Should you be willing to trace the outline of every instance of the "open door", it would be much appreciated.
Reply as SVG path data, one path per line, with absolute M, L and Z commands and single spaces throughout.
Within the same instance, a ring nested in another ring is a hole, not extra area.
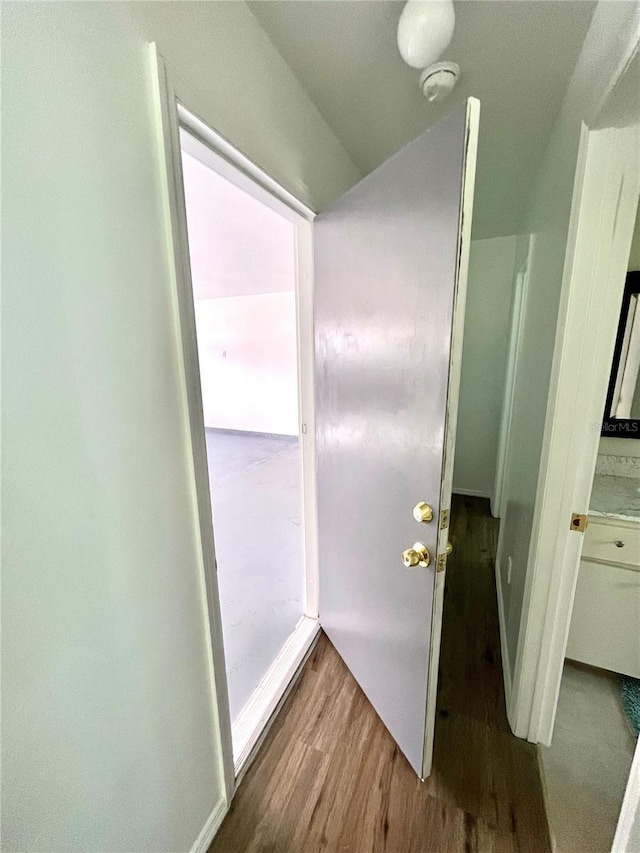
M 426 778 L 431 765 L 456 422 L 480 102 L 470 98 L 466 105 L 393 156 L 315 219 L 316 422 L 321 625 L 418 775 Z

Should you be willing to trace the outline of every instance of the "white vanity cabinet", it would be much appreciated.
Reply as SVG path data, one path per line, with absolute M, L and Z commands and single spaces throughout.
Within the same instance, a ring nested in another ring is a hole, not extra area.
M 568 658 L 606 669 L 640 678 L 640 521 L 590 515 L 583 548 L 566 654 Z

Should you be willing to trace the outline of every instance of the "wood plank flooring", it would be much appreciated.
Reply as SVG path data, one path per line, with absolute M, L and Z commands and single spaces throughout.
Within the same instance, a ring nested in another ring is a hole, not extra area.
M 455 497 L 452 513 L 455 548 L 447 572 L 433 775 L 424 784 L 417 778 L 326 637 L 322 635 L 293 693 L 289 698 L 241 785 L 209 853 L 448 853 L 480 851 L 484 853 L 546 853 L 551 850 L 534 747 L 511 735 L 505 715 L 493 566 L 498 524 L 490 517 L 486 500 Z

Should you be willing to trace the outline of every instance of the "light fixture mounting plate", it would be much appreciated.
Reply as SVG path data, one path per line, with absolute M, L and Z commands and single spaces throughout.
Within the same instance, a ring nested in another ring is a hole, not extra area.
M 454 89 L 458 81 L 460 74 L 460 68 L 457 63 L 448 61 L 443 61 L 432 64 L 421 72 L 420 77 L 420 88 L 426 98 L 431 102 L 438 102 L 444 100 Z

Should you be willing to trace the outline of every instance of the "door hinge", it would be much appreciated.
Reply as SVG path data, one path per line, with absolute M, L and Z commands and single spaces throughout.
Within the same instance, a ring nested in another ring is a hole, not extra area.
M 440 516 L 440 528 L 441 530 L 445 529 L 449 527 L 449 523 L 450 511 L 449 509 L 442 509 Z
M 583 532 L 587 529 L 588 525 L 588 516 L 585 514 L 572 513 L 571 519 L 570 530 L 579 532 Z

